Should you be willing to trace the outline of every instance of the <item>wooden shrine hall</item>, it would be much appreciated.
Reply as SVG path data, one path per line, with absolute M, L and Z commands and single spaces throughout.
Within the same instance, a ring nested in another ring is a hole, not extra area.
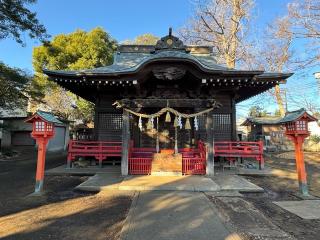
M 121 170 L 123 175 L 132 174 L 151 174 L 155 172 L 178 172 L 182 174 L 205 174 L 212 175 L 214 171 L 214 161 L 221 156 L 231 160 L 237 157 L 250 157 L 257 160 L 261 168 L 263 167 L 263 147 L 261 142 L 238 142 L 236 135 L 236 104 L 265 91 L 280 83 L 284 83 L 291 73 L 268 73 L 259 70 L 255 71 L 237 70 L 218 65 L 212 52 L 212 48 L 205 46 L 187 46 L 179 39 L 173 35 L 170 30 L 168 35 L 162 38 L 154 45 L 120 45 L 114 56 L 113 65 L 77 71 L 43 70 L 49 79 L 77 95 L 95 104 L 94 133 L 93 141 L 79 141 L 71 140 L 69 144 L 68 161 L 69 166 L 78 156 L 94 156 L 100 164 L 110 157 L 121 157 Z

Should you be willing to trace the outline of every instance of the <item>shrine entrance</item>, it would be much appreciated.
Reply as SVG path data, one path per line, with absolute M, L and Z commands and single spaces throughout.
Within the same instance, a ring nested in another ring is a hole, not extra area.
M 117 101 L 114 105 L 118 108 L 122 108 L 124 112 L 124 116 L 127 115 L 129 128 L 126 136 L 123 142 L 128 142 L 128 156 L 122 156 L 123 158 L 122 164 L 126 162 L 126 157 L 128 158 L 128 174 L 144 174 L 163 175 L 172 174 L 176 175 L 189 174 L 206 174 L 206 149 L 202 141 L 198 138 L 199 124 L 199 119 L 206 115 L 212 115 L 212 111 L 221 105 L 211 100 L 211 107 L 202 110 L 198 112 L 194 112 L 194 108 L 182 107 L 173 108 L 169 106 L 171 101 L 167 100 L 166 107 L 160 108 L 141 108 L 137 110 L 131 107 L 131 102 L 127 100 Z
M 165 114 L 153 120 L 153 128 L 149 129 L 147 127 L 147 120 L 143 121 L 142 119 L 142 125 L 143 126 L 139 127 L 139 123 L 137 118 L 131 117 L 130 119 L 131 123 L 130 124 L 131 138 L 134 142 L 136 147 L 148 148 L 157 147 L 157 140 L 158 142 L 159 151 L 165 149 L 175 149 L 175 139 L 177 142 L 178 148 L 189 148 L 195 145 L 195 139 L 196 135 L 195 131 L 194 122 L 190 122 L 190 129 L 185 129 L 185 123 L 181 122 L 181 129 L 180 126 L 174 127 L 174 118 L 169 122 L 166 121 L 166 117 Z M 142 109 L 141 112 L 151 113 L 158 112 L 161 108 L 154 108 L 150 109 Z M 190 113 L 194 111 L 193 109 L 177 108 L 178 111 Z

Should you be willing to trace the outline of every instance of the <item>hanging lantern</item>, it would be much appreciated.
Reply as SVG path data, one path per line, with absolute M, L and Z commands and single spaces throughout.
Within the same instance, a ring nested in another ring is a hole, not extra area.
M 178 118 L 176 115 L 174 121 L 174 126 L 175 128 L 179 126 L 179 123 Z
M 197 131 L 198 131 L 199 128 L 197 116 L 194 118 L 194 126 Z
M 183 126 L 182 124 L 182 121 L 181 116 L 178 116 L 178 124 L 180 128 L 181 130 Z
M 138 126 L 140 130 L 141 131 L 142 131 L 142 127 L 143 128 L 141 116 L 139 118 Z
M 185 129 L 186 129 L 190 130 L 191 128 L 190 119 L 188 118 L 187 117 L 185 125 Z
M 171 122 L 171 117 L 169 112 L 167 112 L 166 115 L 165 122 Z

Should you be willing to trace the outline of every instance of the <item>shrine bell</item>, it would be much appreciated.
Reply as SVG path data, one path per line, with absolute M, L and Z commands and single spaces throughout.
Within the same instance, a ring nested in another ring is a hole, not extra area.
M 298 176 L 299 187 L 301 194 L 306 196 L 310 194 L 308 192 L 307 179 L 307 174 L 305 168 L 304 158 L 303 151 L 303 145 L 304 141 L 310 134 L 308 127 L 308 123 L 313 121 L 317 121 L 317 119 L 306 112 L 306 110 L 302 108 L 302 109 L 295 111 L 286 113 L 285 117 L 279 122 L 285 126 L 285 133 L 287 137 L 293 141 L 295 148 L 296 168 Z
M 32 124 L 32 131 L 31 136 L 37 141 L 38 149 L 38 156 L 37 163 L 36 176 L 35 193 L 40 193 L 43 189 L 44 178 L 45 164 L 46 151 L 47 145 L 49 140 L 54 137 L 55 133 L 54 128 L 56 124 L 62 124 L 53 114 L 46 112 L 42 111 L 38 111 L 25 121 Z

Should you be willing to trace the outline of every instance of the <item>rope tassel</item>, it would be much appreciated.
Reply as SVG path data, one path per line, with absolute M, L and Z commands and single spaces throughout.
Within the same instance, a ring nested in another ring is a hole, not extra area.
M 199 127 L 198 122 L 198 120 L 196 116 L 194 119 L 194 126 L 196 131 L 198 131 Z
M 169 112 L 167 112 L 165 120 L 165 122 L 171 122 L 171 117 Z
M 190 130 L 191 128 L 190 119 L 188 118 L 187 117 L 185 125 L 185 129 L 186 129 Z
M 181 130 L 183 126 L 182 122 L 182 120 L 181 116 L 178 116 L 178 124 L 180 128 Z
M 139 126 L 140 131 L 142 131 L 142 127 L 143 128 L 141 116 L 139 118 L 138 128 Z
M 152 128 L 152 123 L 150 117 L 147 123 L 147 130 L 151 130 Z
M 176 116 L 174 120 L 174 127 L 178 127 L 179 125 L 178 117 Z

